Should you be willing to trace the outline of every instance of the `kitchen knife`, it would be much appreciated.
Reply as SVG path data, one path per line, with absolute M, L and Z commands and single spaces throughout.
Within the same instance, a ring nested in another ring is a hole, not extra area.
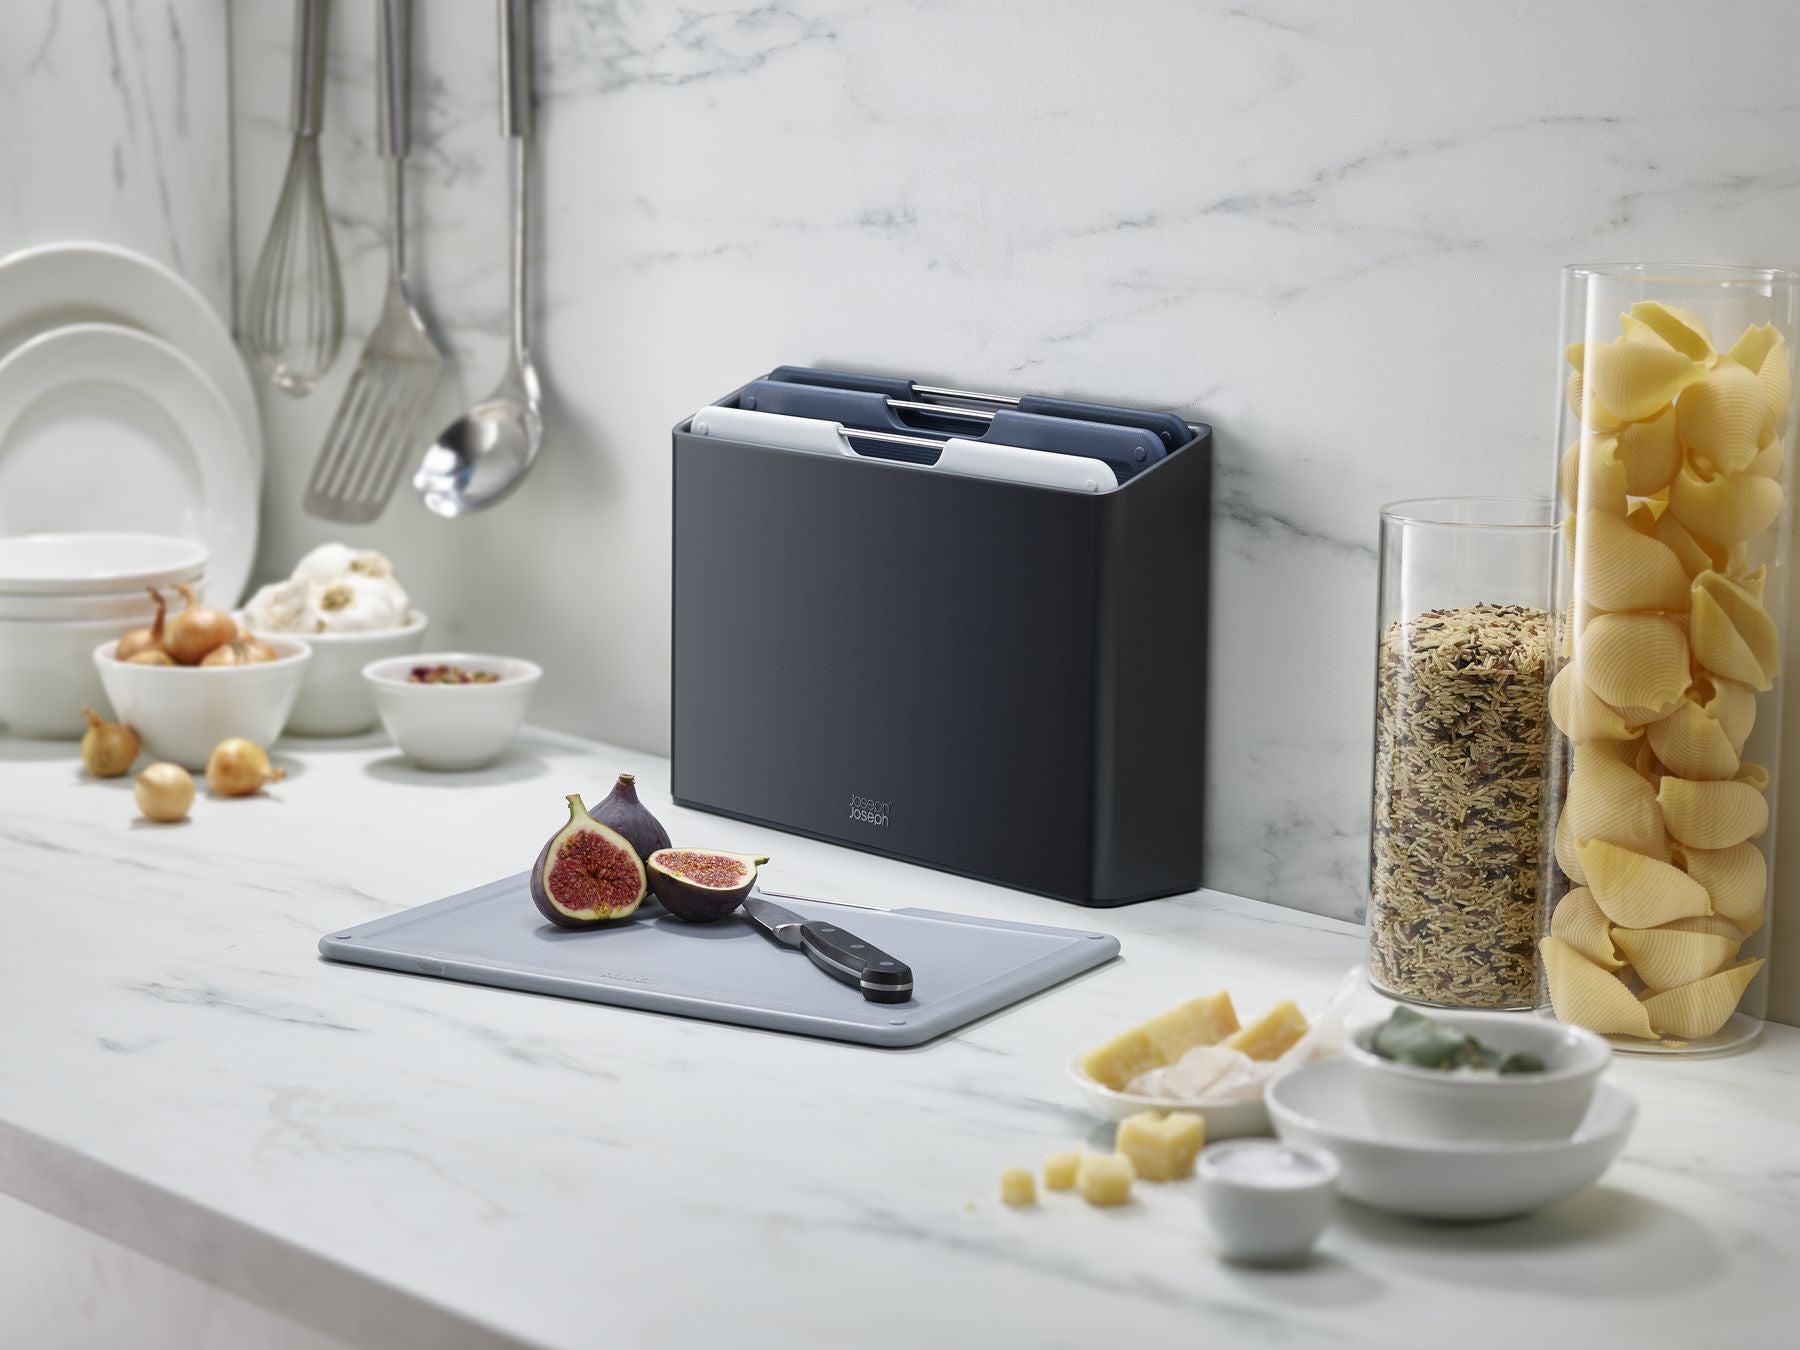
M 744 911 L 756 927 L 786 946 L 799 948 L 822 970 L 837 979 L 858 988 L 866 1000 L 879 1003 L 904 1003 L 912 998 L 913 976 L 908 966 L 833 924 L 807 918 L 754 894 L 744 900 Z

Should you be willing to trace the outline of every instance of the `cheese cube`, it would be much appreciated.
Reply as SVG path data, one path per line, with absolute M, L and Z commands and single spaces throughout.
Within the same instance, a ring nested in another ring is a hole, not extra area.
M 1161 1181 L 1181 1179 L 1192 1175 L 1195 1160 L 1205 1141 L 1205 1119 L 1197 1113 L 1145 1111 L 1129 1117 L 1119 1124 L 1115 1143 L 1116 1151 L 1129 1159 L 1136 1176 L 1148 1180 Z
M 1310 1029 L 1307 1020 L 1292 1000 L 1278 1004 L 1258 1020 L 1223 1042 L 1226 1047 L 1241 1051 L 1253 1059 L 1264 1061 L 1276 1059 L 1302 1037 Z
M 1022 1168 L 1007 1168 L 1001 1175 L 1001 1196 L 1003 1203 L 1012 1206 L 1033 1206 L 1037 1200 L 1035 1178 L 1031 1172 Z
M 1190 1000 L 1116 1036 L 1082 1056 L 1081 1067 L 1090 1078 L 1114 1090 L 1124 1090 L 1138 1075 L 1171 1063 L 1193 1046 L 1213 1044 L 1237 1030 L 1239 1024 L 1228 992 L 1221 992 Z
M 1078 1183 L 1083 1197 L 1091 1204 L 1098 1206 L 1111 1206 L 1124 1204 L 1130 1200 L 1133 1175 L 1132 1165 L 1129 1159 L 1119 1154 L 1084 1153 L 1078 1167 Z
M 1043 1170 L 1045 1188 L 1054 1191 L 1066 1191 L 1075 1187 L 1081 1152 L 1072 1150 L 1051 1155 L 1045 1160 Z
M 1228 991 L 1220 991 L 1214 994 L 1193 999 L 1155 1017 L 1143 1024 L 1142 1030 L 1146 1033 L 1164 1065 L 1171 1064 L 1192 1047 L 1215 1044 L 1239 1030 L 1240 1025 Z

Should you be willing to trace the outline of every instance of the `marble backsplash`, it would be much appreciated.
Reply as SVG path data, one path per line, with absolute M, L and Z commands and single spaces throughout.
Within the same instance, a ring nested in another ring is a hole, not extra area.
M 1796 259 L 1800 248 L 1800 103 L 1791 94 L 1800 10 L 1776 0 L 1523 7 L 1350 0 L 1341 3 L 1039 0 L 796 0 L 780 5 L 663 5 L 640 0 L 540 0 L 536 326 L 551 429 L 539 467 L 520 495 L 489 515 L 446 525 L 403 496 L 365 537 L 394 553 L 443 623 L 439 638 L 533 655 L 550 669 L 538 715 L 557 725 L 652 749 L 667 745 L 667 427 L 746 375 L 782 361 L 856 364 L 987 387 L 1142 402 L 1213 422 L 1218 444 L 1207 883 L 1347 918 L 1361 914 L 1366 852 L 1377 504 L 1438 492 L 1540 494 L 1551 472 L 1559 265 L 1575 259 Z M 505 324 L 505 172 L 496 128 L 492 7 L 419 5 L 414 178 L 419 291 L 453 357 L 437 411 L 445 417 L 497 376 Z M 372 148 L 372 5 L 336 6 L 325 167 L 352 300 L 346 356 L 320 395 L 298 404 L 270 396 L 271 478 L 261 564 L 272 575 L 331 528 L 300 515 L 301 485 L 379 294 L 381 187 Z M 286 4 L 234 10 L 237 269 L 252 267 L 285 156 L 290 18 Z
M 0 171 L 0 253 L 59 240 L 96 239 L 137 249 L 181 271 L 223 312 L 230 312 L 233 274 L 227 12 L 223 0 L 52 0 L 5 6 L 0 18 Z

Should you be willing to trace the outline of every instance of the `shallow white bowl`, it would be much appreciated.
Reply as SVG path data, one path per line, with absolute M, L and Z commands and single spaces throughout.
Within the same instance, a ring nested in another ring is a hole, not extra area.
M 56 621 L 0 620 L 0 718 L 16 736 L 77 739 L 86 728 L 80 711 L 85 704 L 105 713 L 109 701 L 91 655 L 97 642 L 115 639 L 134 624 L 112 618 Z
M 0 619 L 23 621 L 115 620 L 121 631 L 151 622 L 156 608 L 147 588 L 135 591 L 81 595 L 16 595 L 0 593 Z M 185 579 L 198 591 L 204 587 L 204 575 Z M 176 613 L 183 607 L 183 602 L 172 593 L 167 597 Z
M 1207 1140 L 1270 1134 L 1270 1120 L 1263 1100 L 1179 1100 L 1135 1094 L 1112 1089 L 1091 1078 L 1081 1067 L 1081 1052 L 1069 1061 L 1067 1074 L 1085 1096 L 1090 1112 L 1102 1120 L 1117 1122 L 1144 1110 L 1197 1112 L 1205 1116 Z
M 146 586 L 169 585 L 196 577 L 206 565 L 209 550 L 201 543 L 174 536 L 109 532 L 22 535 L 0 540 L 0 591 L 9 594 L 59 595 L 142 590 Z
M 1258 1139 L 1237 1139 L 1206 1147 L 1197 1162 L 1201 1204 L 1225 1255 L 1232 1260 L 1257 1263 L 1287 1263 L 1302 1260 L 1311 1251 L 1332 1215 L 1340 1166 L 1329 1151 Z M 1292 1169 L 1272 1176 L 1243 1172 L 1232 1165 L 1247 1154 L 1285 1155 Z
M 1499 1219 L 1528 1213 L 1596 1182 L 1623 1150 L 1637 1116 L 1633 1098 L 1609 1084 L 1601 1083 L 1586 1117 L 1570 1138 L 1522 1142 L 1453 1143 L 1385 1138 L 1370 1116 L 1358 1081 L 1358 1066 L 1346 1058 L 1312 1063 L 1274 1082 L 1266 1096 L 1276 1133 L 1284 1142 L 1325 1149 L 1339 1160 L 1341 1193 L 1370 1206 L 1417 1217 L 1463 1221 Z
M 134 665 L 114 659 L 115 640 L 94 649 L 91 656 L 118 719 L 136 730 L 152 758 L 176 763 L 190 769 L 203 769 L 211 752 L 222 740 L 243 736 L 266 749 L 280 736 L 312 655 L 308 643 L 289 636 L 264 638 L 279 656 L 275 661 L 239 666 L 193 667 Z
M 422 645 L 429 618 L 416 610 L 404 628 L 374 632 L 286 634 L 256 631 L 262 637 L 301 636 L 313 650 L 313 659 L 306 672 L 299 696 L 290 714 L 286 728 L 287 734 L 307 736 L 345 736 L 363 733 L 374 727 L 379 719 L 372 689 L 362 672 L 374 660 L 416 653 Z
M 423 769 L 463 770 L 481 767 L 499 756 L 511 743 L 524 720 L 542 670 L 533 661 L 460 651 L 397 656 L 371 662 L 362 669 L 385 730 L 400 750 Z M 494 672 L 502 676 L 496 683 L 475 685 L 437 685 L 409 683 L 408 675 L 415 667 L 441 664 Z
M 1368 1047 L 1380 1023 L 1359 1026 L 1345 1043 L 1373 1122 L 1384 1134 L 1438 1141 L 1567 1139 L 1586 1116 L 1600 1077 L 1612 1059 L 1611 1045 L 1594 1033 L 1566 1024 L 1522 1014 L 1433 1011 L 1425 1015 L 1505 1053 L 1526 1052 L 1537 1055 L 1546 1065 L 1545 1072 L 1508 1074 L 1434 1070 L 1400 1064 L 1375 1055 Z

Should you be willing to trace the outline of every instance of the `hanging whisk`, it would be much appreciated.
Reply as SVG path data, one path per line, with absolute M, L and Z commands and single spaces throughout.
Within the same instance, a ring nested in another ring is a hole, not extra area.
M 312 390 L 335 362 L 343 337 L 343 289 L 321 177 L 318 137 L 322 122 L 328 0 L 296 0 L 296 30 L 291 124 L 294 136 L 286 177 L 254 275 L 248 302 L 247 344 L 257 368 L 277 388 L 299 398 Z

